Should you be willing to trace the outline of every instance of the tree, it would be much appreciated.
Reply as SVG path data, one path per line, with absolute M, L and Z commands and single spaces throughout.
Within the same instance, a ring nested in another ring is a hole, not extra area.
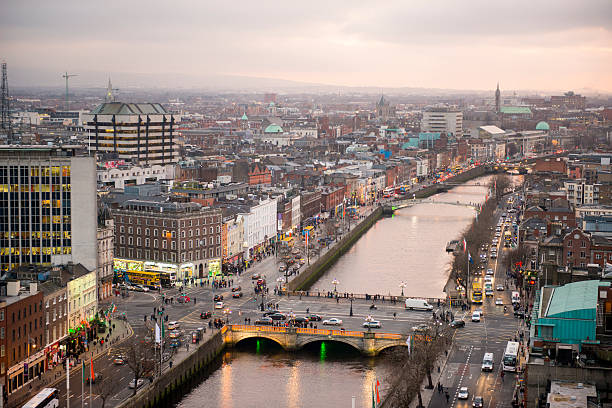
M 148 374 L 154 371 L 156 359 L 155 356 L 155 350 L 151 341 L 145 340 L 144 332 L 135 333 L 128 341 L 122 349 L 122 353 L 125 357 L 125 362 L 131 371 L 136 385 L 133 394 L 135 395 L 137 391 L 137 384 L 139 379 L 143 378 Z
M 104 377 L 95 383 L 95 387 L 96 391 L 102 402 L 102 408 L 105 408 L 105 404 L 108 398 L 115 394 L 117 388 L 117 384 L 113 378 L 108 377 Z
M 511 181 L 509 177 L 505 174 L 497 174 L 493 176 L 489 184 L 490 188 L 495 191 L 497 201 L 499 201 L 504 194 L 511 186 Z

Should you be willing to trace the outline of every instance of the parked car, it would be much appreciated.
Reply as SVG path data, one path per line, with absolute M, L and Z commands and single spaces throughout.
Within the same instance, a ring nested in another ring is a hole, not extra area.
M 144 379 L 140 378 L 137 381 L 133 379 L 131 380 L 129 384 L 129 388 L 133 389 L 135 388 L 139 388 L 144 385 L 145 382 Z
M 514 311 L 514 315 L 515 317 L 524 319 L 525 315 L 524 311 L 519 309 Z
M 342 320 L 337 318 L 331 318 L 326 320 L 325 320 L 321 323 L 324 325 L 330 325 L 339 326 L 343 324 Z
M 211 318 L 212 314 L 210 311 L 205 311 L 207 312 L 201 312 L 200 317 L 202 319 L 206 319 Z

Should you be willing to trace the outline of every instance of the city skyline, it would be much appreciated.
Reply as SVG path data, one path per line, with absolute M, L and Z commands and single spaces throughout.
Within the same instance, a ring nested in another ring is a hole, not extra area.
M 456 89 L 461 90 L 490 90 L 499 80 L 502 90 L 531 89 L 545 92 L 567 90 L 601 92 L 612 92 L 612 77 L 608 69 L 612 64 L 610 19 L 612 4 L 605 1 L 590 1 L 589 6 L 567 1 L 501 4 L 475 1 L 468 4 L 417 2 L 391 2 L 382 7 L 347 2 L 267 5 L 238 2 L 214 5 L 184 2 L 179 5 L 158 2 L 154 4 L 107 2 L 83 7 L 73 0 L 52 5 L 10 1 L 0 20 L 0 47 L 5 51 L 0 57 L 10 64 L 12 86 L 61 86 L 60 72 L 66 71 L 79 73 L 70 84 L 75 87 L 95 86 L 106 76 L 126 78 L 124 86 L 143 85 L 131 82 L 140 75 L 161 87 L 218 87 L 257 83 L 261 87 L 304 86 Z

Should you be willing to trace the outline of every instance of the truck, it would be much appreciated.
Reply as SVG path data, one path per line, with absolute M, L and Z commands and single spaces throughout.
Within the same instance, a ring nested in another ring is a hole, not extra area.
M 408 310 L 424 310 L 429 311 L 433 310 L 433 306 L 429 304 L 426 300 L 422 299 L 406 299 L 405 302 L 405 308 Z

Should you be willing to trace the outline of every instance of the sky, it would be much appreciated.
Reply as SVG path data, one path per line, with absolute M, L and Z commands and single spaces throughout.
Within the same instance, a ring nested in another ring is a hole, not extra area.
M 495 88 L 498 80 L 502 89 L 612 91 L 612 0 L 505 0 L 381 0 L 377 1 L 313 0 L 302 1 L 122 0 L 85 1 L 79 0 L 2 0 L 0 19 L 0 58 L 9 65 L 9 77 L 18 85 L 62 85 L 60 73 L 66 71 L 80 74 L 72 80 L 75 85 L 91 86 L 110 76 L 136 77 L 180 87 L 211 85 L 219 75 L 271 78 L 338 86 L 403 87 L 485 90 Z

